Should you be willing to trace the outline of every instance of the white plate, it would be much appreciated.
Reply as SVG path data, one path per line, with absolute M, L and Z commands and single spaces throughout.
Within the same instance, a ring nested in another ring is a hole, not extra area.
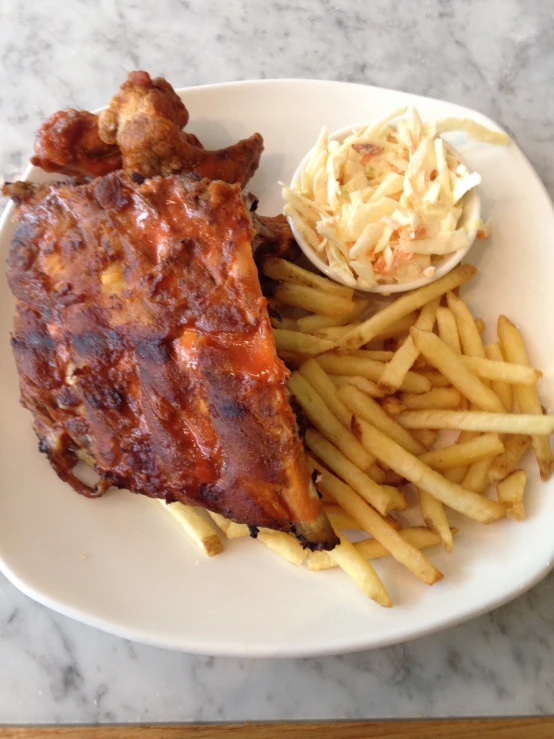
M 122 491 L 97 500 L 84 499 L 60 481 L 37 449 L 29 413 L 18 405 L 17 375 L 8 342 L 14 303 L 4 280 L 0 292 L 1 351 L 0 362 L 0 566 L 9 579 L 24 592 L 53 609 L 94 626 L 134 640 L 182 650 L 215 655 L 282 657 L 346 652 L 400 642 L 444 628 L 483 613 L 521 594 L 545 575 L 553 565 L 554 484 L 541 484 L 531 459 L 527 519 L 523 524 L 506 521 L 486 527 L 451 516 L 460 530 L 452 556 L 433 550 L 429 557 L 445 573 L 445 580 L 429 589 L 395 562 L 376 562 L 396 607 L 387 611 L 367 600 L 340 571 L 314 573 L 288 565 L 255 541 L 236 540 L 216 559 L 204 559 L 157 503 Z M 492 241 L 474 245 L 470 256 L 482 272 L 466 292 L 474 312 L 492 328 L 494 318 L 503 311 L 520 325 L 535 364 L 546 370 L 540 388 L 546 405 L 552 404 L 554 360 L 554 220 L 550 201 L 533 169 L 515 145 L 506 149 L 464 142 L 452 135 L 451 140 L 483 178 L 483 211 L 495 219 Z M 210 148 L 225 145 L 259 130 L 266 144 L 261 168 L 248 187 L 261 197 L 261 212 L 275 215 L 281 208 L 279 180 L 287 182 L 324 123 L 333 131 L 357 120 L 371 120 L 400 105 L 414 103 L 425 117 L 469 116 L 486 125 L 496 127 L 489 119 L 455 105 L 396 92 L 344 83 L 282 80 L 235 83 L 181 91 L 191 115 L 190 128 Z M 1 249 L 5 254 L 13 227 L 4 219 Z

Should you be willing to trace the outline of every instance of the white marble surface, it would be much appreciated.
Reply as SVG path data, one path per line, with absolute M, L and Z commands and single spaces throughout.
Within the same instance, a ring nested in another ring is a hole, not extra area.
M 0 0 L 0 171 L 6 179 L 16 177 L 27 161 L 38 122 L 53 110 L 67 105 L 92 109 L 103 104 L 131 69 L 142 68 L 165 76 L 177 86 L 259 77 L 312 77 L 364 82 L 456 101 L 487 113 L 512 132 L 554 195 L 554 109 L 550 89 L 554 73 L 554 49 L 551 3 L 544 0 L 437 0 L 385 2 L 381 0 L 311 0 L 302 4 L 286 0 L 263 3 L 252 0 L 46 0 L 34 3 Z M 252 661 L 193 657 L 128 643 L 66 619 L 30 601 L 0 576 L 0 722 L 108 722 L 501 715 L 553 713 L 554 707 L 554 576 L 508 606 L 450 631 L 400 646 L 344 657 L 289 661 Z

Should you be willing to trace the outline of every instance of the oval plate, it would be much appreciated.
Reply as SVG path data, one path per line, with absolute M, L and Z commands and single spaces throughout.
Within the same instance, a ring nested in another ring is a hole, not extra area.
M 0 568 L 18 588 L 43 604 L 80 621 L 133 640 L 202 654 L 259 657 L 285 657 L 340 653 L 396 643 L 445 628 L 489 611 L 522 593 L 547 574 L 553 563 L 554 483 L 542 484 L 530 458 L 526 522 L 503 521 L 487 528 L 452 515 L 452 524 L 460 528 L 453 554 L 431 549 L 429 557 L 445 574 L 444 580 L 430 589 L 392 560 L 375 563 L 396 606 L 388 611 L 367 600 L 339 570 L 317 573 L 295 568 L 252 540 L 229 541 L 225 553 L 211 560 L 204 557 L 156 502 L 121 491 L 97 500 L 83 499 L 58 479 L 37 447 L 29 413 L 19 406 L 17 374 L 8 341 L 15 304 L 4 280 L 0 289 L 0 406 Z M 475 314 L 486 320 L 489 341 L 493 339 L 495 318 L 503 311 L 521 327 L 535 365 L 546 371 L 541 384 L 543 402 L 550 404 L 553 395 L 554 347 L 554 221 L 550 200 L 532 167 L 517 147 L 501 148 L 468 142 L 453 135 L 448 137 L 483 178 L 481 193 L 484 213 L 493 217 L 494 233 L 489 242 L 478 242 L 469 254 L 481 273 L 465 293 Z M 208 149 L 225 146 L 258 130 L 266 142 L 261 167 L 248 187 L 261 198 L 260 212 L 274 215 L 281 210 L 279 180 L 287 183 L 324 123 L 333 131 L 357 120 L 372 120 L 401 105 L 415 104 L 424 117 L 469 116 L 486 125 L 498 127 L 482 115 L 455 105 L 398 92 L 345 83 L 297 80 L 268 80 L 199 87 L 180 91 L 192 117 L 188 131 L 196 133 Z M 5 259 L 12 231 L 10 205 L 1 223 L 1 248 Z M 26 172 L 29 179 L 48 178 L 32 168 Z

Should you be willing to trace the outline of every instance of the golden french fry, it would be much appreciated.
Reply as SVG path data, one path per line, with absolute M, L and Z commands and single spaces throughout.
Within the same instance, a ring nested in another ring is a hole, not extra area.
M 527 351 L 521 336 L 516 326 L 504 316 L 500 316 L 498 320 L 498 335 L 503 353 L 507 361 L 526 366 L 530 365 Z M 540 469 L 541 479 L 546 480 L 550 478 L 554 469 L 554 456 L 551 449 L 549 437 L 534 433 L 532 437 L 532 444 Z M 533 414 L 542 415 L 543 411 L 536 387 L 526 387 L 517 384 L 514 388 L 515 397 L 521 414 Z
M 478 377 L 499 382 L 529 386 L 534 386 L 542 376 L 542 372 L 527 366 L 492 360 L 486 358 L 467 356 L 462 356 L 461 360 L 466 367 Z
M 333 341 L 334 342 L 338 340 L 358 324 L 352 324 L 348 323 L 343 326 L 336 326 L 324 327 L 311 332 L 315 336 Z
M 386 350 L 375 350 L 361 349 L 352 352 L 349 356 L 352 356 L 365 359 L 370 359 L 375 360 L 381 362 L 388 362 L 395 356 L 395 352 Z
M 334 529 L 345 530 L 360 530 L 360 524 L 348 513 L 339 506 L 335 504 L 325 505 L 325 511 Z
M 527 480 L 527 476 L 525 470 L 516 470 L 503 480 L 497 484 L 497 490 L 498 500 L 506 506 L 506 516 L 515 518 L 517 521 L 525 519 L 525 511 L 523 498 Z
M 462 350 L 465 355 L 484 358 L 485 354 L 479 330 L 473 317 L 465 301 L 455 295 L 451 291 L 446 295 L 448 306 L 454 315 Z
M 305 441 L 308 447 L 321 461 L 347 483 L 378 511 L 384 515 L 390 510 L 395 508 L 394 501 L 397 496 L 392 496 L 363 472 L 319 433 L 312 429 L 307 429 Z
M 507 382 L 499 381 L 492 381 L 491 386 L 494 392 L 499 396 L 505 407 L 509 412 L 513 409 L 513 389 Z M 493 343 L 485 346 L 485 354 L 488 359 L 500 362 L 506 361 L 505 360 L 499 343 Z
M 354 293 L 353 289 L 339 284 L 327 278 L 313 273 L 293 263 L 277 257 L 268 257 L 262 261 L 261 270 L 265 276 L 277 281 L 287 282 L 314 288 L 330 295 L 336 295 L 351 300 Z
M 379 577 L 367 560 L 362 557 L 351 542 L 347 539 L 339 532 L 336 533 L 340 540 L 340 544 L 330 551 L 329 555 L 343 571 L 351 577 L 362 592 L 368 597 L 384 607 L 392 607 L 392 602 Z
M 350 410 L 346 407 L 340 398 L 336 387 L 332 381 L 318 362 L 312 359 L 304 363 L 299 369 L 300 374 L 305 378 L 321 397 L 327 406 L 340 422 L 348 429 L 350 429 L 352 414 Z
M 405 449 L 416 455 L 425 453 L 425 447 L 413 437 L 392 418 L 385 413 L 375 400 L 366 395 L 353 386 L 346 385 L 338 391 L 341 399 L 350 410 L 354 413 L 375 426 L 393 439 Z
M 419 355 L 419 351 L 416 347 L 411 336 L 409 336 L 399 349 L 395 352 L 393 358 L 389 361 L 379 379 L 378 385 L 390 393 L 395 392 L 402 384 L 404 379 Z M 422 330 L 431 331 L 434 325 L 436 316 L 436 311 L 439 305 L 439 299 L 437 298 L 423 307 L 419 316 L 415 324 L 415 327 Z
M 489 457 L 473 463 L 469 466 L 460 485 L 465 489 L 470 490 L 482 495 L 484 494 L 489 486 L 489 471 L 493 462 L 493 458 Z
M 461 354 L 461 346 L 456 323 L 455 317 L 450 308 L 444 307 L 437 308 L 436 316 L 439 336 L 456 354 Z
M 435 388 L 427 393 L 422 394 L 404 393 L 400 396 L 400 401 L 405 409 L 417 410 L 418 409 L 454 409 L 458 408 L 462 397 L 458 390 L 454 388 Z
M 343 375 L 329 375 L 338 389 L 346 384 L 353 385 L 373 398 L 381 398 L 384 396 L 385 392 L 374 382 L 365 377 L 351 375 L 353 376 Z
M 378 381 L 386 365 L 382 362 L 356 357 L 339 355 L 330 353 L 319 356 L 317 360 L 327 373 L 337 375 L 352 375 L 361 376 L 374 381 Z M 408 372 L 399 388 L 403 390 L 417 393 L 420 392 L 428 392 L 431 388 L 431 383 L 424 377 L 414 372 Z
M 379 404 L 381 409 L 389 416 L 394 416 L 405 410 L 405 406 L 401 402 L 396 396 L 389 396 L 382 399 Z
M 313 459 L 309 459 L 311 466 L 319 471 L 318 486 L 359 522 L 363 530 L 372 536 L 386 548 L 392 556 L 425 583 L 431 585 L 442 579 L 442 575 L 427 559 L 420 551 L 403 539 L 399 532 L 392 527 L 348 485 L 317 464 Z
M 424 522 L 430 530 L 436 532 L 440 537 L 442 544 L 446 551 L 452 552 L 453 546 L 453 538 L 442 503 L 436 498 L 425 490 L 418 489 L 419 504 Z
M 294 318 L 270 316 L 270 321 L 272 328 L 277 329 L 283 329 L 291 331 L 298 331 L 297 322 Z
M 425 549 L 429 547 L 439 545 L 441 542 L 439 535 L 425 527 L 412 527 L 400 531 L 399 533 L 402 539 L 419 550 Z M 368 538 L 353 545 L 364 559 L 376 559 L 391 556 L 390 553 L 380 542 L 373 538 Z M 313 571 L 319 571 L 338 567 L 327 552 L 313 552 L 308 554 L 306 561 L 308 568 Z M 452 529 L 452 534 L 457 533 L 457 529 Z
M 484 321 L 480 318 L 476 318 L 475 321 L 475 325 L 478 332 L 481 336 L 485 331 L 485 326 Z
M 350 300 L 336 295 L 330 295 L 311 287 L 289 283 L 279 283 L 273 291 L 273 297 L 277 300 L 285 304 L 323 315 L 329 316 L 344 315 L 351 313 L 354 307 L 354 303 Z
M 328 351 L 334 345 L 331 341 L 295 331 L 274 328 L 273 332 L 276 348 L 278 352 L 285 351 L 293 352 L 307 356 L 314 356 Z
M 549 435 L 554 433 L 554 416 L 546 416 L 500 413 L 492 413 L 477 411 L 452 411 L 429 410 L 425 411 L 405 411 L 398 415 L 395 420 L 405 429 L 429 428 L 434 429 L 455 429 L 465 431 L 471 431 L 516 434 L 528 434 Z
M 489 523 L 500 518 L 504 515 L 504 510 L 501 505 L 452 483 L 439 473 L 433 470 L 382 432 L 355 414 L 352 424 L 364 447 L 378 459 L 383 461 L 399 474 L 403 476 L 417 487 L 426 491 L 448 506 L 469 517 L 482 523 Z
M 352 322 L 359 318 L 369 305 L 369 300 L 355 300 L 353 309 L 350 313 L 341 315 L 313 315 L 302 317 L 297 319 L 298 330 L 304 333 L 312 333 L 321 329 L 329 327 L 336 327 L 343 326 Z
M 460 265 L 446 275 L 433 283 L 405 294 L 361 324 L 358 328 L 354 329 L 340 340 L 337 345 L 338 349 L 342 352 L 348 352 L 359 348 L 385 332 L 393 325 L 413 311 L 438 298 L 447 292 L 471 279 L 477 272 L 476 268 L 469 265 Z
M 246 524 L 240 524 L 227 519 L 221 515 L 208 510 L 208 514 L 216 524 L 225 534 L 228 539 L 240 538 L 250 536 L 250 530 Z
M 395 339 L 400 336 L 405 335 L 415 323 L 418 317 L 418 311 L 414 310 L 405 316 L 378 333 L 371 341 L 376 340 L 382 340 Z
M 429 380 L 432 387 L 439 388 L 447 388 L 451 386 L 449 379 L 447 378 L 438 371 L 431 369 L 419 369 L 419 374 Z
M 167 505 L 164 500 L 158 499 L 161 504 L 165 509 L 183 528 L 189 536 L 207 556 L 211 557 L 223 552 L 223 545 L 217 532 L 207 519 L 194 507 L 175 502 Z
M 495 456 L 503 453 L 504 445 L 497 434 L 491 434 L 478 436 L 471 440 L 459 442 L 444 448 L 426 452 L 419 457 L 421 461 L 437 471 L 441 471 L 475 463 L 484 459 L 492 460 Z
M 531 438 L 527 435 L 516 434 L 512 435 L 508 435 L 504 443 L 505 451 L 495 458 L 488 472 L 489 482 L 497 482 L 507 477 L 510 473 L 514 471 L 526 451 L 531 444 Z
M 412 430 L 411 435 L 424 445 L 429 450 L 435 443 L 437 435 L 436 431 L 429 429 L 417 429 L 413 431 Z
M 429 363 L 435 367 L 469 400 L 484 410 L 492 412 L 503 413 L 505 409 L 498 396 L 466 367 L 461 356 L 457 354 L 436 335 L 413 328 L 411 334 L 415 344 Z
M 361 470 L 366 470 L 372 466 L 374 460 L 365 450 L 351 432 L 345 428 L 331 412 L 321 397 L 302 375 L 295 371 L 289 376 L 288 387 L 290 391 L 296 398 L 311 422 L 320 433 L 333 444 L 352 462 Z
M 306 357 L 295 352 L 282 350 L 278 352 L 279 358 L 283 361 L 288 368 L 293 369 L 297 369 L 306 361 Z
M 304 550 L 296 539 L 292 535 L 265 529 L 258 532 L 256 539 L 284 559 L 296 566 L 300 566 L 306 558 L 308 550 Z

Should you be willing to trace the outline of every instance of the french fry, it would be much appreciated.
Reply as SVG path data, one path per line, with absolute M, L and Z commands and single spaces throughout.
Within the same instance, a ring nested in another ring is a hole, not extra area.
M 489 523 L 500 518 L 504 515 L 504 510 L 501 505 L 452 483 L 402 447 L 379 430 L 355 414 L 352 422 L 364 447 L 378 459 L 386 463 L 392 469 L 420 488 L 426 491 L 448 506 L 468 517 L 483 523 Z
M 454 315 L 462 350 L 465 355 L 484 358 L 485 354 L 479 330 L 473 317 L 470 310 L 464 300 L 449 292 L 446 297 L 448 306 Z
M 418 409 L 456 409 L 459 405 L 462 397 L 458 390 L 454 388 L 435 388 L 427 393 L 422 394 L 404 393 L 400 396 L 400 401 L 405 409 L 417 410 Z
M 348 513 L 339 506 L 335 504 L 329 504 L 325 506 L 325 511 L 334 529 L 345 530 L 353 530 L 357 531 L 360 530 L 360 524 Z
M 350 429 L 352 414 L 350 410 L 344 405 L 338 394 L 337 388 L 318 362 L 314 360 L 309 360 L 300 367 L 299 372 L 305 378 L 321 397 L 327 406 L 339 421 L 348 429 Z
M 290 391 L 296 398 L 311 422 L 319 432 L 335 446 L 352 462 L 361 470 L 365 471 L 370 468 L 374 460 L 365 450 L 351 432 L 344 427 L 335 417 L 326 405 L 322 398 L 299 372 L 295 371 L 289 376 L 288 387 Z
M 462 356 L 461 360 L 466 367 L 479 378 L 518 385 L 534 386 L 542 376 L 542 372 L 538 370 L 525 366 L 478 357 Z
M 347 539 L 339 532 L 336 533 L 340 540 L 340 544 L 330 551 L 329 555 L 343 571 L 351 577 L 362 592 L 368 597 L 384 607 L 392 607 L 392 602 L 379 577 L 367 560 L 362 557 L 351 542 Z
M 498 396 L 466 367 L 461 356 L 452 351 L 439 337 L 431 333 L 412 328 L 411 334 L 415 344 L 427 361 L 435 367 L 470 401 L 486 411 L 501 413 L 506 411 Z
M 334 345 L 331 341 L 295 331 L 273 328 L 273 334 L 276 347 L 278 352 L 287 351 L 308 356 L 314 356 L 328 351 Z
M 306 431 L 306 443 L 308 447 L 324 464 L 352 487 L 365 500 L 384 515 L 394 508 L 394 501 L 396 497 L 386 491 L 363 472 L 319 433 L 311 428 Z
M 494 483 L 504 479 L 516 468 L 524 454 L 531 444 L 531 438 L 527 435 L 516 434 L 512 435 L 508 435 L 504 443 L 504 452 L 495 458 L 488 472 L 489 481 Z
M 385 393 L 376 383 L 364 377 L 352 375 L 353 376 L 343 375 L 329 375 L 338 389 L 346 384 L 353 385 L 373 398 L 382 398 Z
M 438 298 L 447 292 L 471 279 L 477 272 L 476 268 L 469 265 L 460 265 L 446 275 L 433 283 L 405 294 L 382 310 L 377 313 L 354 329 L 340 340 L 337 345 L 339 351 L 345 353 L 359 348 L 385 332 L 392 326 L 413 311 Z
M 419 315 L 417 310 L 414 310 L 393 323 L 376 335 L 372 340 L 382 340 L 395 339 L 403 335 L 406 335 L 409 330 L 415 323 Z
M 365 300 L 355 300 L 353 308 L 350 313 L 338 316 L 334 315 L 327 316 L 319 314 L 302 317 L 297 319 L 298 330 L 304 333 L 312 333 L 321 329 L 329 327 L 336 327 L 343 326 L 352 322 L 359 318 L 369 305 L 369 301 Z
M 207 519 L 194 507 L 175 502 L 167 505 L 164 500 L 158 499 L 161 504 L 170 515 L 181 525 L 188 535 L 207 556 L 211 557 L 223 552 L 223 545 L 217 532 Z
M 265 276 L 277 281 L 287 282 L 314 288 L 330 295 L 336 295 L 351 300 L 354 293 L 353 289 L 339 284 L 325 277 L 313 273 L 293 263 L 278 257 L 268 257 L 262 261 L 261 271 Z
M 365 359 L 370 359 L 375 360 L 381 362 L 388 362 L 395 356 L 395 352 L 391 351 L 383 350 L 373 350 L 361 349 L 353 352 L 348 356 L 352 356 Z
M 430 383 L 432 387 L 437 388 L 447 388 L 451 386 L 449 379 L 447 378 L 438 371 L 428 368 L 430 369 L 423 369 L 419 370 L 419 374 L 427 379 Z
M 363 530 L 372 536 L 385 547 L 393 557 L 425 583 L 431 585 L 442 579 L 442 575 L 427 559 L 420 551 L 403 539 L 399 532 L 393 528 L 349 486 L 320 466 L 311 458 L 311 466 L 319 471 L 318 486 L 359 522 Z
M 473 463 L 469 466 L 461 483 L 462 487 L 482 495 L 484 494 L 489 486 L 489 471 L 494 459 L 489 457 Z
M 278 318 L 274 316 L 270 316 L 270 321 L 272 328 L 283 329 L 291 331 L 298 331 L 296 319 L 282 316 Z
M 221 515 L 208 510 L 208 514 L 216 524 L 225 534 L 228 539 L 232 539 L 246 537 L 250 535 L 250 530 L 246 524 L 240 524 L 227 519 Z
M 404 379 L 418 357 L 420 352 L 416 347 L 410 335 L 403 344 L 395 353 L 384 369 L 378 381 L 378 385 L 390 393 L 395 392 L 402 384 Z M 439 303 L 439 299 L 437 298 L 424 306 L 415 324 L 416 328 L 427 331 L 432 331 L 436 317 L 436 313 Z
M 259 531 L 256 538 L 259 541 L 271 550 L 295 566 L 300 566 L 305 560 L 307 555 L 307 551 L 303 549 L 296 539 L 292 535 L 264 529 L 263 531 Z
M 401 402 L 396 396 L 389 396 L 384 398 L 380 401 L 379 405 L 384 412 L 389 416 L 394 416 L 405 410 L 405 406 Z
M 485 326 L 484 321 L 480 318 L 476 318 L 475 321 L 475 325 L 477 330 L 480 335 L 484 334 L 485 330 Z
M 278 352 L 279 358 L 285 363 L 288 368 L 293 369 L 297 369 L 305 362 L 307 358 L 303 355 L 297 354 L 296 352 L 292 352 L 284 350 Z
M 497 483 L 497 490 L 498 500 L 506 506 L 506 515 L 514 518 L 519 521 L 525 519 L 525 510 L 523 500 L 527 479 L 526 470 L 516 470 L 503 480 Z
M 465 431 L 470 431 L 515 434 L 534 434 L 547 436 L 554 433 L 554 416 L 546 416 L 500 413 L 492 413 L 477 411 L 452 411 L 428 410 L 426 411 L 405 411 L 398 415 L 395 420 L 405 429 L 419 429 L 423 428 L 440 429 L 455 429 Z
M 418 489 L 418 493 L 419 503 L 423 519 L 428 528 L 439 535 L 443 546 L 447 552 L 452 552 L 453 546 L 453 538 L 442 503 L 436 498 L 425 490 Z
M 413 431 L 412 430 L 411 435 L 424 445 L 429 450 L 435 443 L 437 435 L 436 431 L 429 429 L 417 429 Z
M 437 308 L 436 316 L 439 336 L 456 354 L 461 354 L 461 346 L 456 323 L 455 317 L 450 308 L 444 307 Z
M 352 412 L 375 426 L 393 439 L 405 449 L 416 455 L 425 453 L 425 447 L 413 437 L 392 418 L 383 411 L 377 402 L 354 387 L 346 385 L 338 391 L 340 399 Z
M 498 335 L 503 353 L 507 361 L 526 366 L 530 366 L 528 354 L 520 334 L 516 326 L 504 316 L 500 316 L 498 320 Z M 539 466 L 542 481 L 549 479 L 554 469 L 554 458 L 548 437 L 536 433 L 532 435 L 532 444 Z M 514 388 L 515 397 L 521 414 L 535 414 L 542 416 L 542 408 L 536 387 L 526 387 L 517 384 Z
M 347 324 L 343 326 L 333 326 L 320 328 L 312 332 L 311 333 L 315 336 L 333 341 L 334 342 L 340 339 L 344 335 L 354 328 L 358 324 Z
M 496 456 L 503 453 L 505 447 L 498 435 L 490 433 L 477 436 L 471 440 L 459 442 L 447 447 L 426 452 L 418 458 L 433 469 L 439 471 L 446 470 L 475 463 L 485 459 L 491 460 Z
M 364 377 L 374 382 L 378 381 L 386 365 L 384 363 L 362 358 L 349 356 L 340 356 L 336 354 L 325 354 L 318 357 L 317 360 L 326 372 L 337 375 L 354 375 Z M 413 392 L 428 392 L 431 388 L 431 384 L 428 379 L 414 372 L 408 372 L 399 388 L 403 390 Z
M 420 550 L 433 546 L 439 545 L 441 542 L 439 535 L 425 527 L 410 527 L 399 532 L 401 538 L 409 544 Z M 369 538 L 353 544 L 355 548 L 364 559 L 376 559 L 391 556 L 390 553 L 380 542 L 373 538 Z M 338 566 L 332 559 L 327 552 L 312 552 L 307 555 L 306 564 L 311 571 L 318 571 L 330 569 Z M 452 534 L 457 533 L 457 529 L 452 529 Z
M 273 297 L 284 304 L 293 306 L 308 311 L 327 316 L 346 315 L 352 312 L 354 304 L 351 300 L 335 295 L 330 295 L 311 287 L 289 283 L 279 283 L 275 288 L 273 292 Z
M 502 381 L 492 380 L 491 385 L 494 392 L 498 395 L 506 409 L 510 412 L 513 407 L 513 388 L 506 382 Z M 485 346 L 485 354 L 488 359 L 500 362 L 504 362 L 504 357 L 499 343 L 493 343 Z

